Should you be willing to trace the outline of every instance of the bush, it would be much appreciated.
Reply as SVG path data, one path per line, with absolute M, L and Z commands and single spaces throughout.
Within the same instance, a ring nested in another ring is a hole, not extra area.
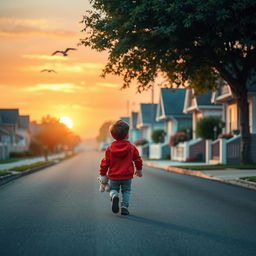
M 153 142 L 156 143 L 162 143 L 164 142 L 164 138 L 166 134 L 164 130 L 160 129 L 153 131 L 151 137 Z
M 210 139 L 212 140 L 217 139 L 218 135 L 221 133 L 222 129 L 221 126 L 222 128 L 223 123 L 219 117 L 215 117 L 211 116 L 210 117 L 206 117 L 201 119 L 197 121 L 196 132 L 197 137 L 199 137 L 203 139 Z
M 148 141 L 144 139 L 139 139 L 137 140 L 133 143 L 137 146 L 139 146 L 144 145 L 148 143 Z
M 193 134 L 192 127 L 188 127 L 186 128 L 181 128 L 177 131 L 179 132 L 183 132 L 187 135 L 187 139 L 190 140 L 191 140 L 193 135 L 192 132 Z
M 187 134 L 184 132 L 178 132 L 176 133 L 170 137 L 169 145 L 172 147 L 176 146 L 177 145 L 179 144 L 177 143 L 183 142 L 188 140 Z
M 220 139 L 229 139 L 233 137 L 233 135 L 231 134 L 221 134 L 217 137 Z
M 10 158 L 18 158 L 29 157 L 33 157 L 37 155 L 33 152 L 31 151 L 24 151 L 22 152 L 10 152 Z

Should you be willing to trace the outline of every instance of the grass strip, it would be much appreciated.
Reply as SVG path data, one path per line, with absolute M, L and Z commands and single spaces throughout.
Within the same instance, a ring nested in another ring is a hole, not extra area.
M 0 164 L 3 164 L 16 162 L 19 160 L 17 159 L 7 159 L 5 160 L 0 160 Z
M 11 172 L 7 171 L 0 171 L 0 177 L 3 176 L 5 176 L 11 174 Z
M 52 163 L 52 161 L 45 162 L 45 161 L 43 162 L 38 162 L 31 164 L 19 166 L 14 167 L 10 169 L 7 170 L 9 171 L 13 171 L 20 172 L 25 171 L 29 169 L 36 168 L 34 167 L 39 167 L 44 165 Z
M 241 177 L 240 179 L 253 182 L 256 182 L 256 176 L 253 176 L 249 177 Z

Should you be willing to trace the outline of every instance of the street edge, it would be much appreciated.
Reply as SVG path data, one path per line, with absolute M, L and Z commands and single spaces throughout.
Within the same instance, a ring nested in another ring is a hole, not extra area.
M 59 163 L 60 162 L 52 162 L 54 163 L 49 163 L 41 166 L 32 168 L 22 172 L 18 173 L 12 173 L 8 175 L 0 177 L 0 186 L 8 183 L 19 178 L 33 173 L 44 169 L 50 167 Z
M 180 174 L 194 176 L 200 178 L 206 179 L 223 183 L 241 187 L 256 191 L 256 184 L 253 182 L 243 180 L 239 179 L 231 179 L 229 180 L 211 176 L 209 176 L 205 174 L 200 171 L 195 171 L 179 168 L 173 166 L 165 167 L 158 166 L 157 164 L 143 162 L 145 166 L 157 168 L 170 172 L 172 172 Z

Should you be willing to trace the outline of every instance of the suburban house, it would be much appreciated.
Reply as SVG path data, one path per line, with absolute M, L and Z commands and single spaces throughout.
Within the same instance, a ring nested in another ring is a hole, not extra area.
M 211 100 L 212 98 L 212 93 L 210 92 L 202 94 L 195 96 L 193 89 L 187 89 L 186 92 L 183 111 L 186 114 L 192 114 L 192 133 L 191 131 L 192 136 L 191 140 L 178 144 L 173 150 L 173 159 L 176 160 L 186 161 L 187 159 L 200 160 L 204 161 L 205 159 L 206 141 L 196 137 L 196 126 L 199 119 L 210 116 L 214 116 L 218 117 L 222 120 L 223 110 L 223 104 L 213 104 Z
M 165 139 L 162 146 L 164 147 L 168 146 L 170 151 L 169 142 L 170 137 L 176 133 L 182 129 L 191 129 L 192 125 L 192 114 L 185 114 L 183 111 L 184 104 L 186 92 L 186 90 L 179 88 L 175 89 L 161 88 L 160 91 L 160 99 L 157 108 L 156 120 L 159 122 L 162 122 L 163 128 L 166 132 Z M 173 159 L 173 151 L 171 153 L 171 159 Z M 171 150 L 172 151 L 172 147 Z
M 18 152 L 28 151 L 31 140 L 30 127 L 30 116 L 28 115 L 20 115 L 18 121 L 18 128 L 16 132 L 16 133 L 20 138 L 17 143 L 15 151 Z
M 9 157 L 8 143 L 9 144 L 10 144 L 11 138 L 11 133 L 7 130 L 3 128 L 1 128 L 1 123 L 0 126 L 0 160 L 3 160 Z
M 230 134 L 234 136 L 228 139 L 222 138 L 216 140 L 208 143 L 207 147 L 207 162 L 211 163 L 232 164 L 240 164 L 240 141 L 241 137 L 239 134 L 240 119 L 240 115 L 237 102 L 231 91 L 229 85 L 223 84 L 217 91 L 213 93 L 212 98 L 212 102 L 216 104 L 220 104 L 220 103 L 224 105 L 223 118 L 224 123 L 225 121 L 225 128 L 223 129 L 223 133 Z M 256 86 L 247 86 L 248 91 L 249 113 L 249 121 L 251 136 L 251 158 L 255 164 L 256 162 Z
M 152 142 L 152 137 L 151 139 L 152 133 L 153 131 L 159 129 L 164 129 L 164 125 L 162 121 L 156 121 L 157 104 L 147 103 L 141 103 L 140 106 L 138 114 L 137 127 L 140 131 L 140 139 L 147 141 L 147 144 L 144 145 L 140 147 L 138 147 L 141 155 L 145 157 L 149 157 L 149 146 Z
M 1 159 L 5 159 L 9 157 L 11 151 L 12 151 L 19 139 L 19 137 L 16 133 L 18 126 L 19 110 L 17 109 L 0 109 L 0 143 L 1 147 L 0 154 Z
M 131 142 L 132 143 L 133 143 L 137 140 L 140 139 L 141 135 L 140 129 L 137 128 L 138 116 L 138 112 L 131 112 L 130 123 L 129 122 L 130 127 L 129 134 L 129 138 Z

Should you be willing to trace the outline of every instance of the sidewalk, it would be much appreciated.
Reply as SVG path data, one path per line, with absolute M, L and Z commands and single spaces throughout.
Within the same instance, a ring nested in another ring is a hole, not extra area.
M 45 161 L 45 158 L 43 156 L 41 157 L 28 158 L 20 160 L 19 160 L 15 162 L 8 163 L 2 164 L 0 164 L 0 171 L 5 170 L 7 170 L 17 166 L 27 165 L 39 162 L 41 162 Z M 50 160 L 52 160 L 64 157 L 66 155 L 63 153 L 58 153 L 60 154 L 49 155 L 48 158 Z
M 256 183 L 254 182 L 246 181 L 239 178 L 244 177 L 256 176 L 256 170 L 243 170 L 236 169 L 214 170 L 203 170 L 199 171 L 183 169 L 177 166 L 184 166 L 209 165 L 205 163 L 189 163 L 179 162 L 168 160 L 144 160 L 144 165 L 148 166 L 162 169 L 171 172 L 176 172 L 174 173 L 189 175 L 211 180 L 213 180 L 224 183 L 243 187 L 251 189 L 256 190 Z

